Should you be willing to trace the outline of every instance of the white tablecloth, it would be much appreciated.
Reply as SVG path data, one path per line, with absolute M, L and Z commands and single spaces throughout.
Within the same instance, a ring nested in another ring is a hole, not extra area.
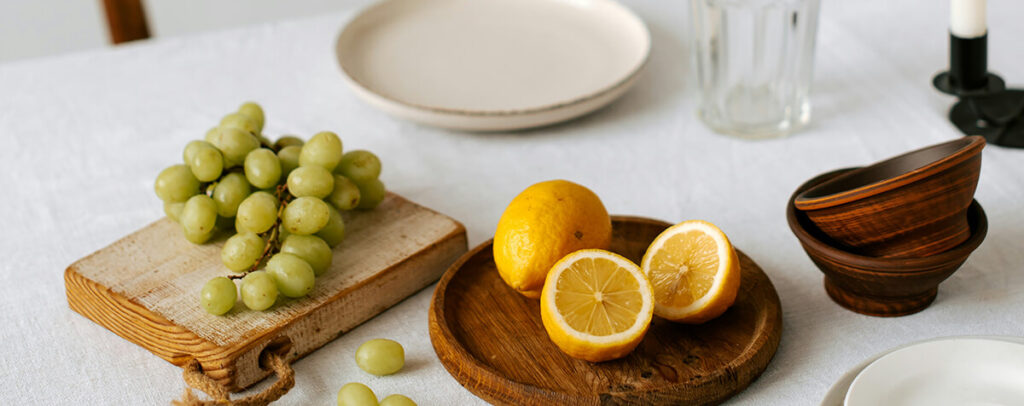
M 947 63 L 947 3 L 938 1 L 826 1 L 823 6 L 816 60 L 813 125 L 789 138 L 751 143 L 710 133 L 697 119 L 688 52 L 688 3 L 659 0 L 627 1 L 650 26 L 654 50 L 649 68 L 632 91 L 612 106 L 570 123 L 523 133 L 479 135 L 432 129 L 393 119 L 359 102 L 342 81 L 332 53 L 334 37 L 351 12 L 56 57 L 0 65 L 0 180 L 2 219 L 0 270 L 0 404 L 166 404 L 182 392 L 181 370 L 67 309 L 62 276 L 65 266 L 163 215 L 151 185 L 158 171 L 179 159 L 185 142 L 197 138 L 243 100 L 258 100 L 266 109 L 268 134 L 291 132 L 306 136 L 326 128 L 340 133 L 347 148 L 369 148 L 385 160 L 384 180 L 390 189 L 463 221 L 473 246 L 489 238 L 506 203 L 528 184 L 561 177 L 590 186 L 613 212 L 678 221 L 700 217 L 716 223 L 769 274 L 781 296 L 785 327 L 779 350 L 763 376 L 732 400 L 733 404 L 816 404 L 841 373 L 873 354 L 907 342 L 948 334 L 1023 335 L 1024 327 L 1024 151 L 987 147 L 977 197 L 989 215 L 989 238 L 957 273 L 941 285 L 936 303 L 920 314 L 890 319 L 857 315 L 830 302 L 822 287 L 821 276 L 790 233 L 783 214 L 787 197 L 801 182 L 823 171 L 872 162 L 907 150 L 961 136 L 943 117 L 953 100 L 932 90 L 929 78 Z M 366 383 L 380 395 L 400 392 L 425 405 L 482 403 L 447 374 L 431 349 L 426 328 L 430 287 L 296 363 L 297 385 L 280 403 L 288 405 L 331 404 L 339 387 L 352 380 Z M 1019 47 L 1024 2 L 990 0 L 990 66 L 1012 83 L 1024 82 L 1024 55 Z M 357 345 L 374 336 L 398 339 L 407 348 L 407 369 L 396 376 L 376 378 L 359 371 L 352 359 Z

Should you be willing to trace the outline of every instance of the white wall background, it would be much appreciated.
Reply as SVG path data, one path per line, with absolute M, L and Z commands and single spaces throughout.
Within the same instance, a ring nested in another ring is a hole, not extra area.
M 35 57 L 103 46 L 107 44 L 106 22 L 100 4 L 100 0 L 0 0 L 0 61 Z
M 0 62 L 30 58 L 109 46 L 107 27 L 101 0 L 0 0 Z M 370 0 L 143 0 L 153 37 L 169 37 L 277 20 L 302 17 L 358 7 L 367 4 Z

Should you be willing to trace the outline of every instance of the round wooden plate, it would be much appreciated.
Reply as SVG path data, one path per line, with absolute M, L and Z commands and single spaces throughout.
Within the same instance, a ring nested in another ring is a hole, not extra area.
M 742 269 L 742 282 L 736 303 L 723 315 L 703 325 L 674 324 L 656 317 L 642 343 L 626 358 L 596 364 L 572 358 L 562 353 L 548 338 L 541 321 L 538 301 L 525 298 L 507 286 L 498 275 L 492 256 L 492 241 L 487 241 L 469 252 L 448 269 L 435 289 L 430 310 L 429 327 L 433 347 L 444 366 L 462 385 L 481 398 L 495 404 L 560 404 L 583 405 L 626 404 L 716 404 L 740 392 L 764 371 L 778 347 L 782 328 L 781 306 L 775 289 L 766 274 L 744 253 L 738 252 Z M 638 263 L 651 241 L 670 224 L 645 218 L 614 216 L 612 250 Z

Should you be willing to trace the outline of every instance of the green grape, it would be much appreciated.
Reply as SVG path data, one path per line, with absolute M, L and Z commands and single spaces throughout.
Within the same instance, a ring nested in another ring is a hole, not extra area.
M 325 198 L 330 194 L 334 186 L 334 179 L 331 173 L 319 166 L 299 166 L 288 175 L 287 182 L 289 192 L 296 197 L 302 197 L 309 196 L 319 198 Z
M 194 243 L 205 235 L 207 240 L 212 233 L 217 219 L 217 211 L 216 204 L 213 199 L 205 195 L 195 195 L 186 202 L 179 217 L 187 238 Z M 204 238 L 201 242 L 205 242 Z
M 206 312 L 215 315 L 222 315 L 228 312 L 234 307 L 237 296 L 237 289 L 235 284 L 229 278 L 221 276 L 209 280 L 203 287 L 200 294 L 201 300 L 201 305 Z
M 178 222 L 180 218 L 180 215 L 184 207 L 185 203 L 181 202 L 164 202 L 163 206 L 166 216 L 176 222 Z
M 319 276 L 327 270 L 331 264 L 333 254 L 330 246 L 322 239 L 316 236 L 308 235 L 289 235 L 284 241 L 280 249 L 281 253 L 287 253 L 292 254 L 300 258 L 310 265 L 316 276 Z
M 165 202 L 183 202 L 189 199 L 190 197 L 199 193 L 199 182 L 186 165 L 173 165 L 163 170 L 157 177 L 154 187 L 156 193 L 159 198 Z
M 184 236 L 186 240 L 194 244 L 198 245 L 203 244 L 209 240 L 213 236 L 213 232 L 202 233 L 194 230 L 187 229 L 183 227 Z
M 254 121 L 259 132 L 263 129 L 265 122 L 265 117 L 264 112 L 260 105 L 254 102 L 246 102 L 239 107 L 238 112 L 247 116 Z
M 262 128 L 258 125 L 257 121 L 247 115 L 240 113 L 230 113 L 222 118 L 219 126 L 223 128 L 236 128 L 255 136 L 255 135 L 260 134 Z
M 267 263 L 266 268 L 267 272 L 274 278 L 277 288 L 281 294 L 287 297 L 294 298 L 302 297 L 308 295 L 313 289 L 315 282 L 315 274 L 311 266 L 299 257 L 291 254 L 282 252 L 274 255 Z
M 404 365 L 404 349 L 399 343 L 388 339 L 372 339 L 359 346 L 355 355 L 357 365 L 366 372 L 379 376 L 388 375 L 398 372 Z
M 287 146 L 280 149 L 277 154 L 281 165 L 281 176 L 286 179 L 294 169 L 296 169 L 299 165 L 299 157 L 301 150 L 301 146 L 297 146 L 291 145 L 292 146 Z
M 239 232 L 246 231 L 257 233 L 263 233 L 276 223 L 278 207 L 278 200 L 271 194 L 264 192 L 256 192 L 246 198 L 241 203 L 238 208 L 236 219 L 236 228 Z
M 332 132 L 325 131 L 316 134 L 306 143 L 303 145 L 300 157 L 300 166 L 319 166 L 329 171 L 333 171 L 342 157 L 342 143 L 339 137 Z
M 226 175 L 218 182 L 213 191 L 213 198 L 217 205 L 218 215 L 227 218 L 235 217 L 240 203 L 251 194 L 251 188 L 247 180 L 243 174 L 235 172 L 231 172 Z
M 357 208 L 367 210 L 375 208 L 386 197 L 386 189 L 382 182 L 378 179 L 373 179 L 369 181 L 361 183 L 356 182 L 360 192 L 360 201 Z
M 345 234 L 345 223 L 340 213 L 332 206 L 328 205 L 330 216 L 327 225 L 315 234 L 322 239 L 332 248 L 336 247 L 344 240 Z
M 335 172 L 340 174 L 356 182 L 364 183 L 378 178 L 381 172 L 381 163 L 378 157 L 369 151 L 363 150 L 354 150 L 344 154 Z
M 301 139 L 295 136 L 291 135 L 286 135 L 276 139 L 278 140 L 274 143 L 274 147 L 276 150 L 280 150 L 286 147 L 291 146 L 296 146 L 301 148 L 304 143 Z
M 252 267 L 261 256 L 264 249 L 265 243 L 259 235 L 251 232 L 241 232 L 229 238 L 222 247 L 221 254 L 222 263 L 231 270 L 236 272 L 240 272 Z
M 207 244 L 205 243 L 213 237 L 213 233 L 198 233 L 194 231 L 182 230 L 185 236 L 185 240 L 191 243 L 198 245 Z
M 220 151 L 213 145 L 204 141 L 194 141 L 186 147 L 184 153 L 185 161 L 193 174 L 200 182 L 209 182 L 218 179 L 222 173 L 224 161 Z
M 330 218 L 330 212 L 329 205 L 317 198 L 311 197 L 298 197 L 290 202 L 285 208 L 282 217 L 282 224 L 287 231 L 292 234 L 305 235 L 313 234 L 321 230 L 328 222 Z
M 246 179 L 254 186 L 258 188 L 268 188 L 277 184 L 281 175 L 281 165 L 277 156 L 272 150 L 261 148 L 250 152 L 246 157 L 244 163 L 244 170 Z
M 264 271 L 255 271 L 248 274 L 242 279 L 241 286 L 241 297 L 243 302 L 249 309 L 261 311 L 270 308 L 276 301 L 278 294 L 278 290 L 274 278 Z
M 218 134 L 214 136 L 213 144 L 220 150 L 224 157 L 225 162 L 224 167 L 229 168 L 241 165 L 244 161 L 247 154 L 260 146 L 258 139 L 253 135 L 232 127 L 218 127 Z
M 418 406 L 411 399 L 403 395 L 397 394 L 393 394 L 384 398 L 379 404 L 379 406 Z
M 358 206 L 360 199 L 360 193 L 357 185 L 347 178 L 341 175 L 334 175 L 334 188 L 326 200 L 340 210 L 352 210 Z
M 217 143 L 215 140 L 219 137 L 220 133 L 217 127 L 213 127 L 205 134 L 204 139 L 207 142 L 216 145 Z M 187 163 L 187 154 L 185 160 Z M 188 148 L 186 145 L 186 152 Z
M 204 146 L 213 146 L 213 144 L 206 141 L 198 140 L 194 140 L 189 142 L 186 146 L 183 151 L 183 162 L 187 165 L 198 148 L 202 148 Z M 212 129 L 210 131 L 212 132 L 216 129 Z
M 278 229 L 278 242 L 283 243 L 287 238 L 287 237 L 291 235 L 287 230 L 285 230 L 283 226 L 279 226 Z
M 378 406 L 377 397 L 369 387 L 361 383 L 351 382 L 342 386 L 338 393 L 337 402 L 337 406 Z

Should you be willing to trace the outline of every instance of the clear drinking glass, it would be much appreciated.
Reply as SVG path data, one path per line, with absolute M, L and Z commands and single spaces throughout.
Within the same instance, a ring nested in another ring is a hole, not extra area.
M 820 0 L 691 0 L 695 44 L 693 48 L 701 95 L 699 116 L 713 131 L 748 138 L 766 138 L 785 135 L 806 124 L 810 118 L 809 90 L 812 76 L 813 58 Z

